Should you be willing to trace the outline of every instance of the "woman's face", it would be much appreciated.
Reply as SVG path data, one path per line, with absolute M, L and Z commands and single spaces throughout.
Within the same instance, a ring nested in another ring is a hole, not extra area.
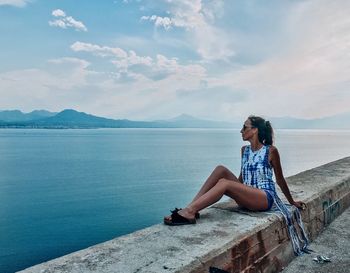
M 254 134 L 256 130 L 255 129 L 257 128 L 252 127 L 252 125 L 250 119 L 247 119 L 244 123 L 242 128 L 240 132 L 241 132 L 242 136 L 243 141 L 244 140 L 247 140 L 251 138 Z

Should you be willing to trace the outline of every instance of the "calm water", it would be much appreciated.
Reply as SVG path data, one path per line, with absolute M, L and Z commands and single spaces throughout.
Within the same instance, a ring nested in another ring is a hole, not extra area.
M 0 134 L 0 272 L 12 272 L 127 233 L 161 222 L 163 215 L 168 214 L 168 210 L 176 206 L 184 206 L 192 197 L 203 181 L 216 165 L 221 164 L 228 166 L 234 173 L 238 173 L 240 165 L 240 148 L 243 144 L 238 130 L 192 129 L 109 129 L 87 130 L 59 130 L 1 129 Z M 350 155 L 350 131 L 280 130 L 276 132 L 276 144 L 280 151 L 284 172 L 286 176 Z

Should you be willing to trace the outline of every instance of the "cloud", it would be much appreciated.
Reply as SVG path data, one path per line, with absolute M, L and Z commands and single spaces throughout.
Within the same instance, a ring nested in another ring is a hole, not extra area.
M 83 22 L 75 20 L 73 17 L 69 16 L 68 17 L 64 11 L 60 9 L 57 9 L 52 11 L 52 15 L 55 17 L 56 17 L 60 18 L 52 21 L 49 21 L 49 25 L 52 26 L 59 27 L 64 29 L 69 28 L 73 28 L 77 31 L 82 31 L 86 32 L 87 30 L 86 26 L 83 23 Z
M 70 46 L 72 50 L 77 52 L 81 51 L 90 52 L 98 56 L 104 57 L 109 56 L 114 56 L 120 58 L 126 58 L 127 56 L 127 52 L 122 49 L 118 48 L 114 48 L 105 46 L 101 46 L 93 44 L 81 42 L 76 42 Z
M 116 118 L 121 117 L 133 119 L 164 118 L 185 112 L 201 117 L 223 120 L 242 119 L 251 114 L 267 116 L 289 116 L 315 118 L 349 111 L 350 99 L 350 82 L 348 74 L 350 67 L 349 47 L 350 43 L 350 21 L 346 12 L 350 7 L 350 2 L 337 0 L 331 1 L 295 1 L 279 4 L 270 11 L 271 7 L 253 2 L 224 6 L 222 1 L 173 1 L 167 0 L 162 5 L 152 4 L 144 10 L 148 12 L 157 5 L 158 11 L 153 10 L 141 18 L 143 25 L 153 25 L 154 37 L 137 33 L 119 34 L 113 41 L 113 46 L 78 41 L 70 45 L 72 56 L 49 60 L 44 69 L 31 69 L 12 71 L 0 74 L 1 108 L 13 108 L 13 104 L 25 110 L 25 105 L 56 110 L 69 107 L 92 113 Z M 68 28 L 64 19 L 68 17 L 65 11 L 57 9 L 51 14 L 59 26 Z
M 168 1 L 170 9 L 171 10 L 167 12 L 173 17 L 163 17 L 155 15 L 149 16 L 142 16 L 140 20 L 147 20 L 153 22 L 157 26 L 161 26 L 165 28 L 169 28 L 171 26 L 179 27 L 181 28 L 185 28 L 188 30 L 197 28 L 206 24 L 204 15 L 201 10 L 202 10 L 202 4 L 201 0 L 190 1 L 186 0 L 181 0 L 179 1 Z
M 48 60 L 48 63 L 56 64 L 60 65 L 61 64 L 72 64 L 74 68 L 85 69 L 91 64 L 88 61 L 81 59 L 69 57 L 63 57 L 65 58 L 52 59 Z
M 149 115 L 155 114 L 166 116 L 166 110 L 173 111 L 175 110 L 162 107 L 173 103 L 181 93 L 190 92 L 200 87 L 203 79 L 206 75 L 206 70 L 198 64 L 181 64 L 177 58 L 170 58 L 160 54 L 153 57 L 147 56 L 141 56 L 135 51 L 120 48 L 77 42 L 71 45 L 72 52 L 84 52 L 99 57 L 101 62 L 107 62 L 113 64 L 112 70 L 103 68 L 99 71 L 92 70 L 93 64 L 86 60 L 73 57 L 68 57 L 49 60 L 43 69 L 31 69 L 12 71 L 0 74 L 0 96 L 6 97 L 1 103 L 1 108 L 11 108 L 15 105 L 22 110 L 29 111 L 38 107 L 57 111 L 68 107 L 108 117 L 119 118 L 145 119 Z M 11 95 L 5 95 L 7 90 L 11 90 Z M 18 98 L 23 98 L 23 102 L 18 102 Z
M 350 79 L 348 73 L 350 69 L 350 57 L 349 53 L 350 39 L 350 20 L 347 13 L 350 7 L 350 3 L 346 1 L 322 1 L 321 5 L 319 1 L 309 1 L 296 4 L 290 11 L 289 17 L 285 17 L 290 45 L 284 51 L 256 64 L 237 67 L 218 76 L 207 80 L 210 87 L 224 85 L 236 89 L 245 90 L 250 98 L 249 108 L 247 104 L 236 105 L 235 110 L 248 114 L 252 110 L 272 116 L 287 115 L 312 118 L 344 112 L 347 112 L 350 104 Z
M 89 79 L 94 77 L 95 73 L 87 69 L 89 65 L 87 61 L 75 58 L 63 58 L 57 59 L 49 60 L 43 69 L 28 69 L 11 71 L 0 74 L 0 96 L 4 98 L 1 102 L 1 107 L 4 108 L 12 109 L 14 105 L 22 110 L 29 111 L 36 109 L 40 107 L 52 110 L 61 110 L 69 107 L 76 108 L 79 104 L 79 100 L 84 101 L 84 95 L 83 90 L 90 84 Z M 11 90 L 10 94 L 7 90 Z
M 142 77 L 149 78 L 155 80 L 162 79 L 171 75 L 184 75 L 202 78 L 206 73 L 205 68 L 197 64 L 180 65 L 177 58 L 168 58 L 162 54 L 157 54 L 155 59 L 149 56 L 140 56 L 133 50 L 126 51 L 118 47 L 114 47 L 102 46 L 88 43 L 76 42 L 70 46 L 72 50 L 78 52 L 80 51 L 92 53 L 93 55 L 105 58 L 109 58 L 108 60 L 115 65 L 118 75 L 122 75 L 119 73 L 125 73 L 124 76 L 131 77 Z
M 31 0 L 0 0 L 0 6 L 5 5 L 19 7 L 25 7 L 29 2 L 30 4 Z
M 155 25 L 155 26 L 159 27 L 160 26 L 164 27 L 166 30 L 170 29 L 171 26 L 176 24 L 175 23 L 171 18 L 167 17 L 162 17 L 154 15 L 150 16 L 143 16 L 142 15 L 141 20 L 145 20 L 154 21 Z
M 147 16 L 142 16 L 140 20 L 153 22 L 156 27 L 162 27 L 168 31 L 172 27 L 182 28 L 189 33 L 189 38 L 188 42 L 192 43 L 198 54 L 206 61 L 222 60 L 226 61 L 235 55 L 232 44 L 232 41 L 228 38 L 229 36 L 223 29 L 217 28 L 214 24 L 216 18 L 221 16 L 224 10 L 223 1 L 203 2 L 200 0 L 180 0 L 176 1 L 168 1 L 169 7 L 169 16 L 163 17 L 157 15 Z
M 60 9 L 57 9 L 53 11 L 52 14 L 54 17 L 66 17 L 66 15 L 64 11 Z

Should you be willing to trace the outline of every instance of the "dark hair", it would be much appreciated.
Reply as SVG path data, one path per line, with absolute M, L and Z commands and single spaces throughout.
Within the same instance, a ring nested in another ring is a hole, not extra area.
M 274 136 L 273 129 L 270 122 L 265 120 L 264 118 L 257 116 L 252 115 L 247 118 L 251 121 L 252 128 L 253 127 L 258 129 L 258 137 L 259 141 L 265 145 L 272 145 L 273 143 L 273 138 Z

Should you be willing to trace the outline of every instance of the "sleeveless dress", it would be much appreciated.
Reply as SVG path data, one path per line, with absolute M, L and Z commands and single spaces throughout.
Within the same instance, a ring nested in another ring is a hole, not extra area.
M 268 211 L 271 207 L 273 202 L 278 210 L 283 216 L 287 225 L 294 252 L 297 255 L 301 255 L 302 253 L 307 251 L 308 240 L 301 218 L 298 208 L 292 207 L 290 211 L 285 203 L 283 203 L 276 193 L 275 184 L 273 177 L 273 169 L 268 159 L 269 153 L 270 145 L 265 145 L 260 149 L 256 151 L 252 150 L 250 145 L 245 146 L 242 158 L 241 170 L 243 182 L 246 185 L 260 189 L 265 191 L 269 202 Z M 297 225 L 299 226 L 300 234 L 297 231 L 295 227 L 293 217 L 296 221 Z

